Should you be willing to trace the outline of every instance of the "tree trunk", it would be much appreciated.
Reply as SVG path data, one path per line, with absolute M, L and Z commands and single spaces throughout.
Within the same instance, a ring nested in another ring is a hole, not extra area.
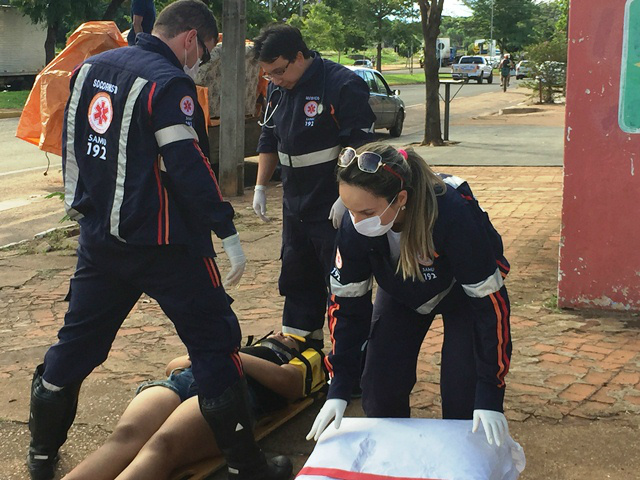
M 102 20 L 114 20 L 116 14 L 125 0 L 111 0 L 108 6 L 103 15 Z
M 59 24 L 60 23 L 56 22 L 47 26 L 47 36 L 44 44 L 45 52 L 45 64 L 49 64 L 53 60 L 55 56 L 55 46 Z
M 422 145 L 428 145 L 441 146 L 445 144 L 443 143 L 440 120 L 439 95 L 439 63 L 436 56 L 436 44 L 440 29 L 441 16 L 444 0 L 419 0 L 422 30 L 425 43 L 424 62 L 426 96 L 425 123 L 425 130 Z

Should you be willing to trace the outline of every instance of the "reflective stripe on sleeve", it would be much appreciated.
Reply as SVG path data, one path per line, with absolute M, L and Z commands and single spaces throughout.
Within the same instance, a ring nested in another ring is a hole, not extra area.
M 291 155 L 279 151 L 278 154 L 282 165 L 296 168 L 307 167 L 333 161 L 337 158 L 341 150 L 341 145 L 336 145 L 336 146 L 322 150 L 300 155 Z
M 78 220 L 84 216 L 72 208 L 78 183 L 79 176 L 79 172 L 74 145 L 75 137 L 76 117 L 77 109 L 81 95 L 82 88 L 91 67 L 91 64 L 84 64 L 77 75 L 73 90 L 70 97 L 66 121 L 67 123 L 67 138 L 64 181 L 65 191 L 64 203 L 66 212 L 72 220 Z
M 438 304 L 451 290 L 456 282 L 455 277 L 451 283 L 449 287 L 445 290 L 436 295 L 416 309 L 416 312 L 422 314 L 428 314 L 432 312 L 432 311 Z
M 127 157 L 127 143 L 134 107 L 141 92 L 148 80 L 141 78 L 137 78 L 134 82 L 128 94 L 124 109 L 119 137 L 119 146 L 115 184 L 114 197 L 110 217 L 110 233 L 121 241 L 126 241 L 119 235 L 120 219 L 120 211 L 124 201 Z
M 497 270 L 490 276 L 484 280 L 475 284 L 461 284 L 466 294 L 472 297 L 482 298 L 498 291 L 503 285 L 503 279 L 499 269 L 495 269 Z
M 364 281 L 351 283 L 343 285 L 332 277 L 330 277 L 330 286 L 331 294 L 341 297 L 359 297 L 363 296 L 372 289 L 373 281 L 372 277 Z
M 154 134 L 159 147 L 162 147 L 171 143 L 183 140 L 194 140 L 199 141 L 198 133 L 191 127 L 184 124 L 177 124 L 159 130 Z
M 447 184 L 455 189 L 456 189 L 464 183 L 467 181 L 459 177 L 453 175 L 445 177 L 445 178 L 441 179 L 443 180 L 445 184 Z

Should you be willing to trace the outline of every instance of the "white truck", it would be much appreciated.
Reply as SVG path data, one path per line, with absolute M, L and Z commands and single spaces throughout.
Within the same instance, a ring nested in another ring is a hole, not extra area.
M 30 19 L 22 14 L 16 7 L 0 4 L 0 88 L 10 84 L 14 89 L 30 87 L 35 77 L 45 65 L 45 56 L 44 45 L 47 33 L 46 24 L 33 24 Z
M 452 76 L 454 80 L 468 80 L 473 79 L 477 81 L 477 83 L 482 83 L 483 79 L 486 79 L 488 84 L 493 82 L 492 66 L 484 56 L 462 56 L 458 63 L 452 65 Z

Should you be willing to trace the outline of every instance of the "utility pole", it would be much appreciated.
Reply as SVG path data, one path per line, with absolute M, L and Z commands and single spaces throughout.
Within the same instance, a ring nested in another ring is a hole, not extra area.
M 224 36 L 222 44 L 222 67 L 221 96 L 221 109 L 219 157 L 220 186 L 223 196 L 229 196 L 242 195 L 244 191 L 244 155 L 245 133 L 244 105 L 245 101 L 245 65 L 246 9 L 245 0 L 223 0 L 223 14 Z
M 269 0 L 268 7 L 269 12 L 271 13 L 273 10 L 273 0 Z
M 491 16 L 490 37 L 490 45 L 489 49 L 490 57 L 490 62 L 493 63 L 494 59 L 493 59 L 495 52 L 494 52 L 493 31 L 494 10 L 494 6 L 495 0 L 491 0 Z
M 302 17 L 303 15 L 303 0 L 300 0 L 299 5 L 299 16 Z

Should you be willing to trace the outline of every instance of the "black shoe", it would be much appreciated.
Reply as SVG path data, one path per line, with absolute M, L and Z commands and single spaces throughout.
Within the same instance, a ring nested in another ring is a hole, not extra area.
M 31 479 L 34 480 L 52 480 L 55 475 L 55 468 L 59 460 L 59 456 L 56 454 L 53 458 L 35 454 L 30 452 L 27 457 L 27 465 Z M 40 458 L 45 457 L 47 458 Z

